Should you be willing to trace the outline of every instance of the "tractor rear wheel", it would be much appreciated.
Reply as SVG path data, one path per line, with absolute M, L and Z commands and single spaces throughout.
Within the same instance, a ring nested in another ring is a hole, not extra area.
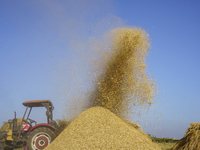
M 56 135 L 52 130 L 47 127 L 40 127 L 31 132 L 28 138 L 27 143 L 27 149 L 30 150 L 41 150 L 48 146 L 51 142 L 55 139 Z

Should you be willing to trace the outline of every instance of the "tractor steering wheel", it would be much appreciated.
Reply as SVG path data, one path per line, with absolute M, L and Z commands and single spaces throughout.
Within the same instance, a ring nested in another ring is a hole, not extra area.
M 36 121 L 29 118 L 28 119 L 32 125 L 32 123 L 38 124 L 37 123 Z
M 24 122 L 28 124 L 31 124 L 25 119 L 24 118 L 22 122 Z

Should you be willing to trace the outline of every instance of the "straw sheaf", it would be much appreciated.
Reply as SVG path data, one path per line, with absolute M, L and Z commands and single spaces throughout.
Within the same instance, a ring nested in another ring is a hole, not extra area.
M 0 131 L 7 131 L 7 133 L 10 129 L 10 124 L 8 122 L 4 122 L 0 129 Z M 21 125 L 22 118 L 17 118 L 17 126 Z M 11 130 L 13 127 L 11 123 L 11 125 Z
M 173 150 L 199 150 L 200 148 L 200 123 L 192 123 L 189 125 L 191 125 L 187 130 L 186 135 L 175 145 L 174 146 L 172 149 Z
M 82 113 L 73 121 L 71 123 L 49 146 L 44 149 L 47 150 L 58 150 L 85 149 L 111 149 L 115 150 L 118 149 L 149 150 L 160 150 L 157 146 L 138 129 L 134 128 L 134 127 L 129 125 L 107 109 L 100 107 L 93 107 L 88 109 Z

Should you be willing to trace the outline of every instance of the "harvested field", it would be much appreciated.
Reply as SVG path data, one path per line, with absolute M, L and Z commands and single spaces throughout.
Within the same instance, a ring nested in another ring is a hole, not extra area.
M 152 142 L 148 135 L 144 134 L 139 128 L 135 128 L 129 124 L 125 123 L 124 121 L 114 114 L 107 109 L 100 107 L 93 107 L 88 109 L 82 113 L 73 121 L 71 123 L 49 146 L 44 149 L 48 150 L 81 149 L 126 149 L 157 150 L 161 149 L 157 145 Z
M 172 149 L 173 150 L 199 150 L 200 148 L 200 123 L 193 123 L 189 124 L 191 125 L 187 130 L 187 131 L 184 137 L 175 145 L 174 146 Z
M 161 149 L 162 150 L 169 150 L 177 143 L 166 143 L 162 142 L 164 143 L 156 143 Z

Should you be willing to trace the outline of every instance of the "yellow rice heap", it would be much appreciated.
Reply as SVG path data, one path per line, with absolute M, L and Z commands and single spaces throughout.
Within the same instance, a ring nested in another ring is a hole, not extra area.
M 109 35 L 111 38 L 109 45 L 108 53 L 103 55 L 108 58 L 103 58 L 99 68 L 95 68 L 103 72 L 96 76 L 96 86 L 93 92 L 90 100 L 91 104 L 90 106 L 97 106 L 88 109 L 82 113 L 70 123 L 70 124 L 49 146 L 45 148 L 46 150 L 85 149 L 126 149 L 155 150 L 159 149 L 144 132 L 140 130 L 138 126 L 121 118 L 126 118 L 126 114 L 130 110 L 132 106 L 145 106 L 152 103 L 155 91 L 154 81 L 146 74 L 145 69 L 146 65 L 145 62 L 145 58 L 149 50 L 149 41 L 147 33 L 143 30 L 138 28 L 118 28 L 111 31 Z M 105 67 L 101 68 L 101 65 L 105 63 Z
M 155 95 L 155 86 L 154 82 L 149 75 L 145 72 L 146 65 L 145 58 L 148 53 L 150 45 L 148 35 L 144 30 L 137 28 L 117 28 L 112 30 L 109 34 L 111 39 L 110 43 L 110 47 L 108 51 L 111 50 L 111 52 L 103 56 L 106 57 L 110 56 L 108 60 L 105 64 L 105 59 L 103 58 L 100 64 L 104 64 L 106 67 L 102 71 L 101 75 L 97 79 L 96 83 L 96 87 L 94 91 L 91 99 L 93 106 L 100 106 L 110 110 L 111 111 L 120 116 L 127 115 L 132 106 L 148 106 L 153 103 L 153 99 Z M 104 43 L 101 44 L 104 45 Z
M 91 150 L 96 149 L 114 149 L 112 150 L 121 149 L 130 149 L 137 150 L 135 149 L 146 150 L 160 150 L 154 143 L 153 144 L 146 134 L 142 133 L 141 131 L 126 123 L 117 116 L 108 110 L 104 108 L 100 107 L 93 107 L 88 109 L 82 113 L 74 120 L 71 123 L 49 146 L 44 149 L 47 150 L 61 150 L 82 149 L 86 150 L 91 149 Z
M 172 149 L 173 150 L 200 150 L 200 123 L 193 123 L 189 124 L 191 125 L 187 130 L 186 134 L 177 144 L 176 143 Z

